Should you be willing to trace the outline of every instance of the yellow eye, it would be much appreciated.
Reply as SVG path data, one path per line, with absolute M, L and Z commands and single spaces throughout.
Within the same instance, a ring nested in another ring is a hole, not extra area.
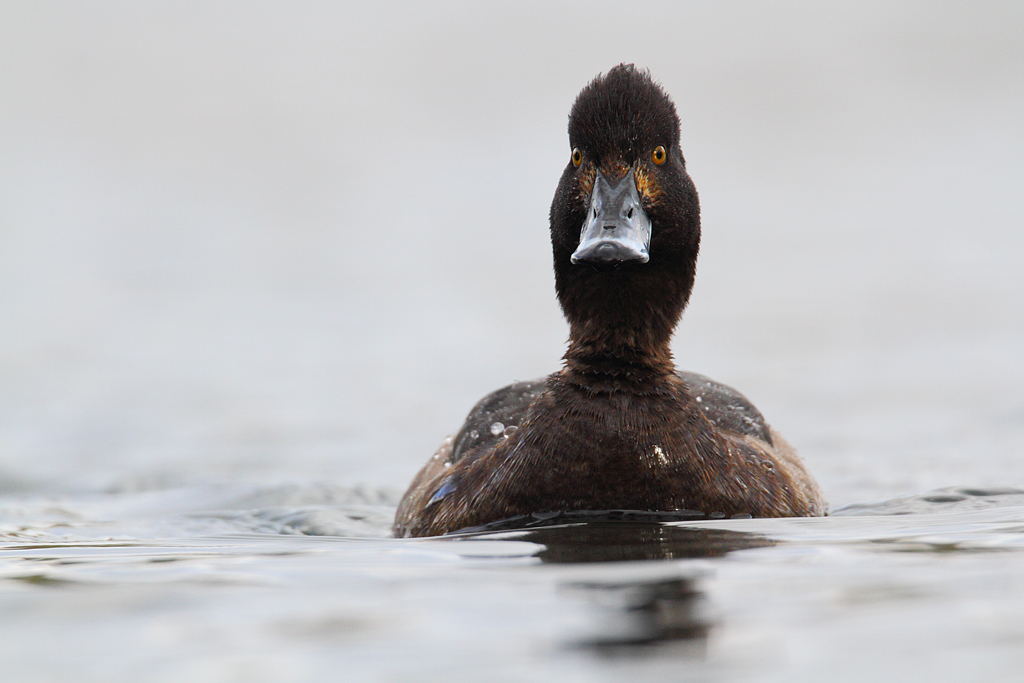
M 652 155 L 652 161 L 657 165 L 662 165 L 665 161 L 667 157 L 666 151 L 665 147 L 659 145 L 653 150 Z
M 573 165 L 577 167 L 581 166 L 582 160 L 582 154 L 578 148 L 574 148 L 571 157 Z

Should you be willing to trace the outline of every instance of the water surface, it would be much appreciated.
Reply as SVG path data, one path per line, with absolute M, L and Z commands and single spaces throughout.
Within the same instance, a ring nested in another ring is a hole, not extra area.
M 627 675 L 660 680 L 863 680 L 870 676 L 947 680 L 952 671 L 1009 681 L 1024 656 L 1024 552 L 1024 491 L 951 489 L 910 498 L 843 509 L 823 519 L 581 523 L 421 540 L 387 538 L 392 505 L 359 491 L 293 485 L 267 489 L 208 487 L 7 503 L 3 510 L 2 591 L 7 637 L 2 648 L 6 660 L 18 663 L 19 680 L 54 680 L 75 671 L 76 679 L 308 680 L 340 677 L 346 680 L 434 680 L 485 677 L 500 680 L 618 680 Z

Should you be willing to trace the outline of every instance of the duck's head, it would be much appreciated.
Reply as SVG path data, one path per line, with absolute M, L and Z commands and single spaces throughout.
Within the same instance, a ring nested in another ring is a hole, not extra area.
M 686 171 L 679 143 L 679 121 L 673 102 L 647 72 L 630 65 L 620 65 L 593 80 L 580 92 L 570 112 L 568 129 L 571 155 L 553 200 L 550 216 L 557 296 L 570 325 L 573 342 L 624 348 L 666 344 L 687 302 L 693 283 L 700 236 L 699 205 L 696 190 Z

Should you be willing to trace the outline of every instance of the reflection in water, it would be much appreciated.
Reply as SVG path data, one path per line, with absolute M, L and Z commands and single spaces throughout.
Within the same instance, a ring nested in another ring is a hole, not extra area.
M 545 563 L 578 563 L 718 557 L 737 550 L 774 545 L 775 541 L 757 534 L 710 528 L 697 528 L 653 521 L 654 516 L 632 515 L 611 517 L 590 515 L 588 521 L 536 527 L 514 533 L 516 538 L 543 546 L 536 556 Z M 639 578 L 634 581 L 607 583 L 572 583 L 568 588 L 584 590 L 589 600 L 611 609 L 612 617 L 602 635 L 572 642 L 569 647 L 591 650 L 607 656 L 639 654 L 652 646 L 670 644 L 693 646 L 701 653 L 712 625 L 705 615 L 705 599 L 691 576 L 654 580 Z M 560 516 L 557 521 L 565 522 L 565 516 Z
M 612 633 L 572 643 L 570 647 L 591 650 L 607 656 L 639 654 L 653 646 L 675 643 L 696 646 L 697 651 L 702 651 L 712 624 L 705 614 L 703 594 L 696 589 L 694 580 L 689 577 L 649 582 L 637 582 L 622 584 L 584 584 L 575 586 L 588 591 L 596 601 L 612 606 L 621 617 L 616 619 Z
M 691 527 L 640 520 L 634 517 L 620 521 L 612 519 L 592 517 L 591 521 L 535 527 L 516 533 L 514 538 L 542 545 L 543 549 L 536 555 L 545 563 L 601 562 L 717 557 L 732 551 L 773 545 L 777 542 L 758 534 L 720 529 Z M 566 521 L 564 515 L 558 521 Z

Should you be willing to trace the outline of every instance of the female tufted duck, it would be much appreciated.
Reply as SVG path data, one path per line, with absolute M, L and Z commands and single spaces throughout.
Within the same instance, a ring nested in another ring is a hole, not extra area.
M 576 98 L 568 121 L 571 157 L 558 185 L 549 215 L 557 295 L 571 330 L 563 369 L 547 378 L 510 385 L 485 397 L 472 410 L 458 434 L 448 439 L 415 477 L 399 505 L 394 525 L 395 536 L 438 535 L 519 516 L 595 510 L 694 511 L 716 517 L 737 515 L 759 517 L 824 515 L 827 507 L 818 487 L 789 444 L 768 426 L 759 411 L 735 390 L 702 376 L 674 369 L 669 342 L 693 286 L 700 235 L 699 203 L 679 146 L 679 122 L 673 102 L 647 72 L 622 64 L 589 83 Z

